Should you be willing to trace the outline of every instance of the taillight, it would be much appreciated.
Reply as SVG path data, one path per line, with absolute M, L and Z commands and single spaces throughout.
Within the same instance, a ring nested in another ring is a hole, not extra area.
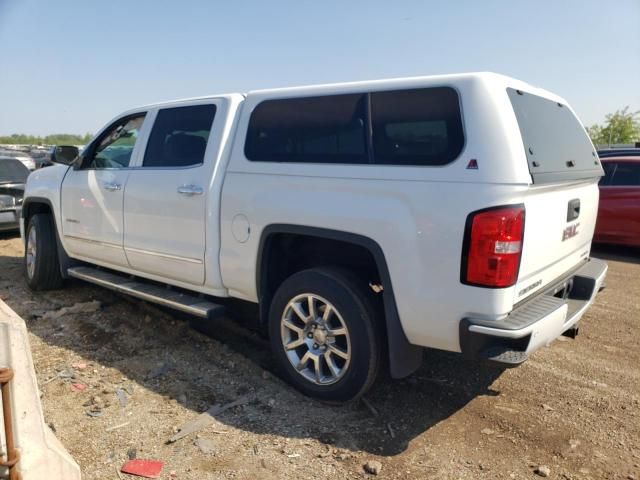
M 498 207 L 478 211 L 470 214 L 467 221 L 462 256 L 462 262 L 461 281 L 466 284 L 494 288 L 502 288 L 509 287 L 515 284 L 518 277 L 523 241 L 525 218 L 525 210 L 524 205 Z

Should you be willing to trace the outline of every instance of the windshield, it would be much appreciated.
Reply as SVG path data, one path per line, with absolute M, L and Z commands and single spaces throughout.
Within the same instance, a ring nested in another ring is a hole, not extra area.
M 566 105 L 542 97 L 508 87 L 507 91 L 516 116 L 529 166 L 534 183 L 546 183 L 579 179 L 601 177 L 603 173 L 598 157 L 589 138 L 580 122 Z
M 30 171 L 19 161 L 9 158 L 0 158 L 0 183 L 25 183 Z

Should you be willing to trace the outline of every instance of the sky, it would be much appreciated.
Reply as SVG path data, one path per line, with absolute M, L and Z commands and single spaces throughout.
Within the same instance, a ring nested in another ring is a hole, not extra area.
M 0 0 L 0 134 L 93 133 L 122 111 L 139 105 L 180 98 L 274 87 L 476 71 L 492 71 L 509 75 L 555 92 L 567 99 L 585 125 L 603 122 L 606 114 L 627 106 L 640 111 L 640 0 L 457 0 L 447 1 L 372 0 L 208 1 L 118 0 L 100 1 L 74 0 Z

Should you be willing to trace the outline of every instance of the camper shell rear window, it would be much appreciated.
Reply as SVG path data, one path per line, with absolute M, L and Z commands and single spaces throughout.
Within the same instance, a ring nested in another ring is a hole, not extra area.
M 534 183 L 540 184 L 601 177 L 604 173 L 592 144 L 580 122 L 566 105 L 516 89 L 508 88 L 507 92 L 517 119 L 530 172 Z

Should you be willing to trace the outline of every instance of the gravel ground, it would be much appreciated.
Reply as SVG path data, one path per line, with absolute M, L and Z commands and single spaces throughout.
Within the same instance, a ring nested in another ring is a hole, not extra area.
M 640 252 L 610 248 L 594 252 L 609 261 L 608 287 L 582 320 L 581 334 L 576 341 L 564 338 L 538 353 L 518 369 L 502 371 L 465 362 L 456 355 L 429 350 L 419 371 L 403 381 L 381 378 L 368 395 L 366 403 L 338 407 L 324 405 L 300 395 L 274 375 L 266 342 L 246 325 L 224 320 L 208 329 L 208 336 L 194 330 L 182 316 L 78 282 L 69 282 L 63 290 L 39 293 L 29 291 L 22 277 L 22 244 L 15 236 L 0 235 L 0 296 L 27 321 L 46 421 L 81 466 L 84 479 L 118 479 L 118 470 L 129 457 L 164 460 L 163 479 L 224 479 L 373 478 L 375 470 L 378 478 L 499 479 L 536 479 L 540 474 L 559 479 L 640 479 L 640 350 L 637 345 L 640 322 Z M 214 404 L 226 404 L 242 398 L 246 403 L 218 414 L 211 425 L 173 443 L 165 443 L 184 424 Z M 97 311 L 59 315 L 59 309 L 94 300 L 101 302 Z

